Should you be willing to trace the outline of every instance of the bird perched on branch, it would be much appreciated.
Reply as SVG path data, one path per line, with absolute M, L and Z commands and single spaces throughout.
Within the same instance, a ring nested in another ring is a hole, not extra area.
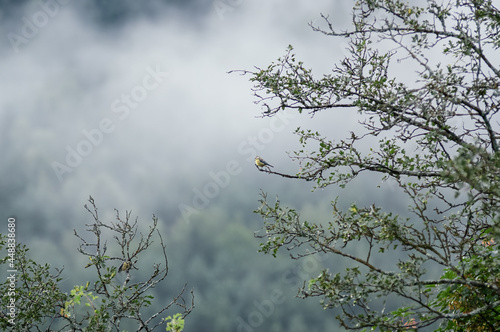
M 265 166 L 271 167 L 275 167 L 271 165 L 265 161 L 265 160 L 258 156 L 255 157 L 255 162 L 256 166 L 260 167 L 261 168 Z
M 121 265 L 118 270 L 119 273 L 123 271 L 124 272 L 128 272 L 128 271 L 131 267 L 131 261 L 127 260 L 128 261 L 124 261 Z

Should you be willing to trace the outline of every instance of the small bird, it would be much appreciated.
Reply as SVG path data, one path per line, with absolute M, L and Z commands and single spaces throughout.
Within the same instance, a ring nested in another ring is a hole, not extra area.
M 255 162 L 256 166 L 261 167 L 267 166 L 270 167 L 275 167 L 271 165 L 261 158 L 262 157 L 256 156 L 255 158 Z
M 124 261 L 121 265 L 118 270 L 118 274 L 119 273 L 123 271 L 124 272 L 128 272 L 128 271 L 131 267 L 131 263 L 128 259 L 127 261 Z

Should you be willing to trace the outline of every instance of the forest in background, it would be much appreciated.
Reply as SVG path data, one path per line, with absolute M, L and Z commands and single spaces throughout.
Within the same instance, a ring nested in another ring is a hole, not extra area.
M 188 282 L 188 289 L 194 289 L 196 307 L 186 320 L 185 331 L 235 330 L 239 326 L 249 326 L 255 330 L 264 329 L 268 331 L 341 330 L 334 318 L 337 313 L 333 310 L 322 310 L 319 299 L 300 299 L 295 296 L 305 281 L 316 276 L 325 268 L 334 267 L 338 269 L 344 267 L 342 260 L 316 255 L 301 261 L 290 260 L 288 254 L 282 253 L 275 258 L 258 253 L 260 241 L 253 236 L 262 226 L 262 219 L 251 212 L 258 207 L 259 184 L 273 189 L 267 193 L 280 193 L 280 200 L 297 209 L 304 220 L 328 222 L 331 215 L 331 198 L 339 195 L 343 205 L 348 206 L 352 201 L 360 204 L 385 203 L 389 209 L 395 207 L 395 200 L 390 187 L 371 193 L 364 189 L 367 183 L 376 184 L 380 179 L 364 179 L 358 183 L 358 191 L 338 192 L 331 191 L 311 192 L 309 184 L 269 178 L 267 174 L 259 173 L 261 184 L 241 183 L 231 185 L 225 189 L 227 193 L 215 198 L 211 206 L 190 218 L 188 222 L 178 216 L 161 213 L 166 207 L 160 206 L 151 211 L 159 218 L 159 229 L 165 240 L 169 262 L 169 277 L 150 292 L 154 297 L 153 304 L 148 311 L 155 312 L 157 308 L 172 298 L 184 283 Z M 92 218 L 82 206 L 74 209 L 77 219 L 68 220 L 61 218 L 46 220 L 43 215 L 35 216 L 24 216 L 22 212 L 17 215 L 20 236 L 31 249 L 31 257 L 40 263 L 46 262 L 57 268 L 64 268 L 62 285 L 68 292 L 74 285 L 83 284 L 96 278 L 93 268 L 85 268 L 89 260 L 77 252 L 78 239 L 74 236 L 72 227 L 84 235 L 85 223 L 92 223 Z M 154 263 L 161 260 L 161 252 L 154 246 L 145 259 L 141 259 L 131 273 L 132 281 L 147 277 Z M 95 197 L 103 221 L 115 221 L 115 212 L 112 207 L 105 206 Z M 38 228 L 33 234 L 24 224 L 37 222 L 58 229 L 57 236 Z M 139 220 L 140 229 L 146 231 L 151 223 L 151 215 L 138 215 L 132 211 L 132 217 Z M 113 239 L 108 238 L 108 253 L 113 254 Z M 117 282 L 122 282 L 125 275 L 117 275 Z M 396 202 L 403 209 L 405 202 Z M 249 172 L 257 172 L 252 165 Z M 124 215 L 125 210 L 121 209 L 119 214 Z M 399 257 L 382 258 L 394 260 Z M 366 248 L 359 246 L 361 252 Z

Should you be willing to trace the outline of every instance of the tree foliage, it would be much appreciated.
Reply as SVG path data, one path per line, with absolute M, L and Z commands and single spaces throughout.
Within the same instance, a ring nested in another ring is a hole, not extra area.
M 6 309 L 12 297 L 15 301 L 15 310 L 2 313 L 0 324 L 1 330 L 25 331 L 122 331 L 126 328 L 138 331 L 152 331 L 163 325 L 163 329 L 174 331 L 183 331 L 184 319 L 194 308 L 194 294 L 191 290 L 191 301 L 186 302 L 182 296 L 186 289 L 186 284 L 172 300 L 166 301 L 153 315 L 148 315 L 147 308 L 152 306 L 154 299 L 150 291 L 167 277 L 169 271 L 166 250 L 161 234 L 157 228 L 158 219 L 153 215 L 152 222 L 145 234 L 139 231 L 138 219 L 131 219 L 131 212 L 126 212 L 124 219 L 116 210 L 116 222 L 102 222 L 94 201 L 91 196 L 89 200 L 90 206 L 84 206 L 92 216 L 93 222 L 86 225 L 88 234 L 82 235 L 75 230 L 75 235 L 80 241 L 79 252 L 88 257 L 89 262 L 84 268 L 94 268 L 97 279 L 84 285 L 75 285 L 69 293 L 63 291 L 61 285 L 63 270 L 55 269 L 56 273 L 51 273 L 50 265 L 38 263 L 28 257 L 28 248 L 18 243 L 10 262 L 8 254 L 0 263 L 7 271 L 7 264 L 13 264 L 10 268 L 19 271 L 14 273 L 16 280 L 13 285 L 9 279 L 0 285 L 0 289 L 4 295 L 12 288 L 12 295 L 2 297 L 2 307 Z M 158 241 L 164 261 L 153 265 L 149 277 L 144 279 L 130 276 L 138 273 L 138 266 L 145 255 L 154 250 L 153 240 Z M 0 244 L 2 250 L 7 248 L 7 240 L 4 235 Z M 164 317 L 169 309 L 178 312 L 173 316 Z M 119 279 L 118 274 L 125 274 Z
M 404 195 L 410 201 L 409 214 L 404 216 L 375 205 L 358 206 L 354 203 L 345 211 L 334 200 L 332 221 L 304 222 L 296 210 L 269 201 L 264 192 L 258 212 L 265 219 L 261 252 L 274 254 L 282 248 L 293 250 L 296 258 L 315 253 L 330 253 L 351 262 L 345 271 L 324 271 L 300 290 L 300 296 L 321 296 L 324 308 L 340 307 L 343 313 L 338 317 L 345 328 L 390 330 L 415 329 L 430 326 L 444 330 L 495 331 L 500 329 L 500 269 L 498 237 L 500 188 L 499 120 L 500 100 L 500 65 L 498 54 L 500 46 L 500 11 L 489 0 L 420 1 L 418 5 L 398 0 L 359 0 L 354 4 L 351 30 L 341 30 L 325 15 L 322 26 L 310 25 L 315 31 L 347 41 L 347 55 L 328 73 L 318 78 L 294 54 L 291 45 L 285 55 L 267 67 L 243 72 L 250 75 L 257 104 L 264 106 L 262 116 L 269 117 L 288 109 L 311 115 L 343 109 L 353 112 L 352 119 L 359 119 L 360 128 L 341 140 L 334 140 L 321 133 L 302 128 L 295 130 L 303 149 L 290 153 L 290 158 L 299 164 L 301 170 L 296 174 L 269 173 L 315 182 L 317 189 L 333 185 L 347 187 L 362 174 L 380 174 L 384 183 L 394 183 L 394 195 Z M 380 263 L 382 257 L 400 257 L 392 262 Z M 361 255 L 356 248 L 367 248 Z M 391 303 L 400 303 L 395 309 Z

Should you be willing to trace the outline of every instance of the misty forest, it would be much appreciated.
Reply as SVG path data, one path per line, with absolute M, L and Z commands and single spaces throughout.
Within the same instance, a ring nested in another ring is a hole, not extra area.
M 217 331 L 500 331 L 500 170 L 500 60 L 500 2 L 496 0 L 332 0 L 308 1 L 162 0 L 134 1 L 6 0 L 0 2 L 2 97 L 0 103 L 1 191 L 0 255 L 1 331 Z

